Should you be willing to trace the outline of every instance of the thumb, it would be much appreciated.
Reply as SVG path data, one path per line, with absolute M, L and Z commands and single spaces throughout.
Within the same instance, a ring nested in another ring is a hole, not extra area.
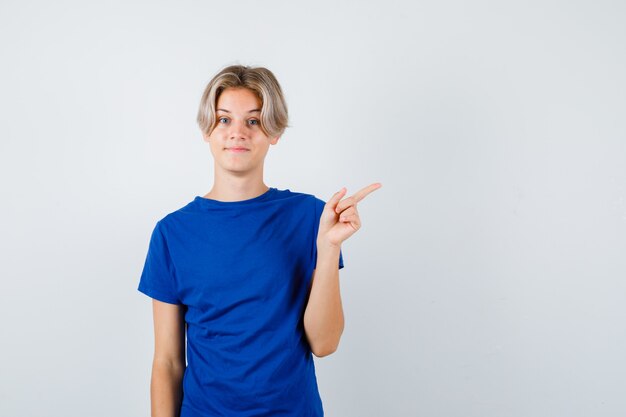
M 337 205 L 340 201 L 342 197 L 346 194 L 347 190 L 345 187 L 341 187 L 343 188 L 337 192 L 330 198 L 326 204 L 326 207 L 330 208 L 334 213 L 335 210 Z

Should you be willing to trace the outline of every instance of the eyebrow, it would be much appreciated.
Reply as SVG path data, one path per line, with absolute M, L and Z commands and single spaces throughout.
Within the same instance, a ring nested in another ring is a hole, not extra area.
M 255 109 L 248 111 L 248 113 L 259 112 L 262 110 L 260 109 Z M 217 109 L 217 111 L 222 111 L 228 113 L 230 113 L 230 111 L 225 109 Z

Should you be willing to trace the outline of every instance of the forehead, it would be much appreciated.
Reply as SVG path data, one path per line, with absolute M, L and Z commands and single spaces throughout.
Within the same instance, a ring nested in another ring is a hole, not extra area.
M 228 110 L 232 112 L 247 112 L 261 107 L 261 101 L 257 95 L 253 91 L 246 88 L 225 88 L 220 95 L 217 101 L 216 109 L 221 109 Z

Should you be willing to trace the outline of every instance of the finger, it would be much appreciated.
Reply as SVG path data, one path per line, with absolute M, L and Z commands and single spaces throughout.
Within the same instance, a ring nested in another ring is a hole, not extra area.
M 361 224 L 360 220 L 358 216 L 359 215 L 352 215 L 350 216 L 346 216 L 348 217 L 343 220 L 340 220 L 344 223 L 349 223 L 353 228 L 358 229 L 360 228 Z
M 356 206 L 350 206 L 344 210 L 340 212 L 341 217 L 349 216 L 355 214 L 357 214 L 357 211 Z M 339 203 L 342 204 L 344 200 Z
M 382 183 L 373 183 L 366 187 L 365 187 L 357 192 L 351 196 L 355 201 L 357 203 L 363 199 L 366 196 L 372 192 L 382 187 Z
M 358 214 L 357 213 L 353 213 L 347 214 L 342 213 L 340 216 L 339 220 L 342 221 L 350 221 L 356 218 L 358 218 Z
M 349 207 L 356 207 L 356 202 L 352 196 L 348 197 L 343 200 L 342 200 L 336 205 L 335 210 L 338 214 L 344 211 Z
M 334 211 L 337 205 L 337 204 L 347 191 L 346 187 L 342 187 L 342 189 L 337 192 L 330 198 L 326 204 L 326 206 L 330 207 Z
M 356 208 L 356 204 L 360 201 L 367 195 L 377 189 L 383 186 L 381 183 L 374 183 L 362 189 L 356 193 L 349 197 L 339 202 L 335 209 L 336 212 L 339 213 L 347 207 L 354 205 Z

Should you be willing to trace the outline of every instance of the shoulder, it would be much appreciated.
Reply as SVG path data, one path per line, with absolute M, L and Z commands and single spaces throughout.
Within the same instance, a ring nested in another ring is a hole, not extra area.
M 293 202 L 294 204 L 299 203 L 307 204 L 317 212 L 321 212 L 326 202 L 315 195 L 310 193 L 302 192 L 291 191 L 289 188 L 284 190 L 278 190 L 277 199 L 284 199 L 282 200 Z
M 194 210 L 192 210 L 192 203 L 188 203 L 183 206 L 174 209 L 166 210 L 164 215 L 157 217 L 155 228 L 157 230 L 166 235 L 169 230 L 174 229 L 182 222 L 189 219 L 191 217 L 193 217 Z

